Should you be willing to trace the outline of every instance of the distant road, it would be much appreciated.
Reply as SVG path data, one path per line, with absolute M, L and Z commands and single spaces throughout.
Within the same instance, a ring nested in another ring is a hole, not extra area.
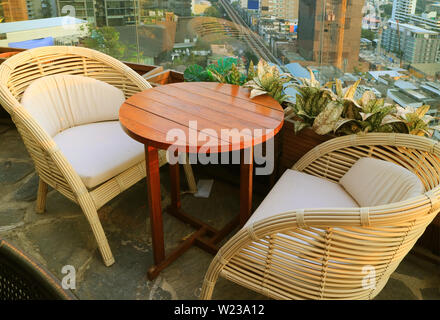
M 270 62 L 280 65 L 282 65 L 281 61 L 277 58 L 261 39 L 259 35 L 250 30 L 247 24 L 242 17 L 241 17 L 227 0 L 218 0 L 223 7 L 233 22 L 244 27 L 244 37 L 245 41 L 258 57 Z

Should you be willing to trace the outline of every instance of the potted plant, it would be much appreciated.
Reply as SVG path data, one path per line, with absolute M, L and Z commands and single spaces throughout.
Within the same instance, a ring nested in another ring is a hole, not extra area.
M 287 74 L 280 75 L 276 67 L 270 67 L 264 62 L 260 61 L 255 78 L 243 86 L 252 88 L 251 95 L 269 94 L 279 101 L 285 108 L 285 123 L 281 134 L 279 170 L 279 174 L 289 168 L 305 154 L 319 144 L 340 135 L 359 134 L 370 132 L 393 132 L 432 136 L 433 132 L 437 127 L 431 125 L 434 118 L 427 114 L 430 108 L 426 105 L 416 109 L 385 103 L 384 99 L 378 99 L 372 91 L 365 92 L 360 99 L 354 100 L 355 93 L 361 79 L 349 87 L 343 88 L 340 80 L 331 81 L 322 86 L 315 78 L 313 73 L 309 70 L 311 78 L 295 78 Z M 287 86 L 295 88 L 297 92 L 295 102 L 291 102 L 288 96 L 284 94 L 282 89 Z

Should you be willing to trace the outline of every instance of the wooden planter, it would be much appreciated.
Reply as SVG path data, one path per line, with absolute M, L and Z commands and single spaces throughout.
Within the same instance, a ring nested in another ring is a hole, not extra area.
M 316 146 L 335 137 L 334 135 L 318 135 L 310 128 L 306 128 L 295 134 L 293 121 L 287 118 L 279 135 L 280 137 L 280 143 L 276 145 L 280 148 L 279 153 L 279 158 L 277 174 L 279 178 L 286 169 L 290 169 L 299 159 Z

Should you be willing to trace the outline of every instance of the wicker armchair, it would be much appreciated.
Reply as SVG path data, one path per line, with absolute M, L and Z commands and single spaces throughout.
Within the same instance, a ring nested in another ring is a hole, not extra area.
M 145 161 L 140 162 L 127 168 L 122 172 L 93 188 L 87 188 L 67 158 L 60 150 L 53 138 L 20 102 L 24 92 L 32 82 L 40 78 L 58 74 L 77 75 L 97 79 L 120 89 L 127 98 L 135 93 L 152 87 L 147 81 L 134 71 L 119 61 L 109 56 L 94 50 L 78 47 L 52 46 L 27 50 L 12 57 L 0 65 L 0 101 L 2 105 L 11 116 L 33 160 L 40 179 L 36 207 L 36 211 L 40 213 L 45 210 L 46 195 L 49 185 L 71 200 L 80 205 L 91 227 L 106 267 L 114 264 L 114 259 L 96 211 L 113 198 L 146 176 Z M 191 168 L 189 164 L 184 169 L 191 187 L 194 183 Z M 165 154 L 162 150 L 160 154 L 160 165 L 167 163 Z
M 437 214 L 440 207 L 440 143 L 427 138 L 405 134 L 369 133 L 371 134 L 346 136 L 332 139 L 314 148 L 300 159 L 292 169 L 337 183 L 357 160 L 365 157 L 381 159 L 397 164 L 416 174 L 423 184 L 425 190 L 421 195 L 397 202 L 371 207 L 343 208 L 297 209 L 290 212 L 275 212 L 267 218 L 248 223 L 223 246 L 210 264 L 203 283 L 201 299 L 210 299 L 217 280 L 220 276 L 269 297 L 277 299 L 372 299 L 381 291 L 396 268 Z M 317 191 L 314 197 L 325 196 Z
M 61 282 L 42 266 L 29 257 L 17 248 L 4 240 L 0 239 L 0 300 L 75 300 L 78 298 L 69 290 L 64 290 L 60 284 Z

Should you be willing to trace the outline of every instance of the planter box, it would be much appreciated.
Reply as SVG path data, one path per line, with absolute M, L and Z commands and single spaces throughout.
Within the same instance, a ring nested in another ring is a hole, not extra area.
M 316 146 L 335 137 L 335 136 L 329 134 L 327 135 L 318 135 L 310 128 L 305 128 L 295 135 L 293 121 L 289 119 L 285 119 L 283 127 L 280 133 L 280 137 L 281 143 L 277 146 L 280 148 L 279 157 L 278 177 L 282 175 L 286 169 L 290 169 L 299 159 Z

